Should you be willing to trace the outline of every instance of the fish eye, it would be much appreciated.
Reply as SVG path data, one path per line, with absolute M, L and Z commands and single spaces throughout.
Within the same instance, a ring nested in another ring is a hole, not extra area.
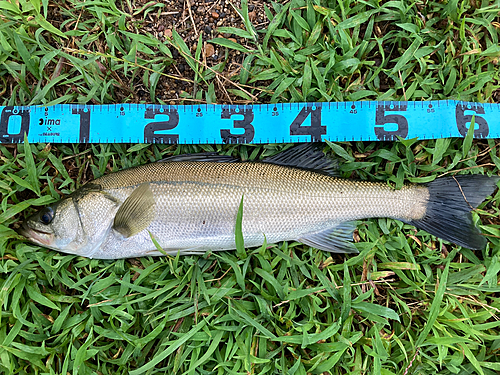
M 53 219 L 54 215 L 53 209 L 49 207 L 47 207 L 42 211 L 40 216 L 40 220 L 43 224 L 47 225 L 51 223 Z

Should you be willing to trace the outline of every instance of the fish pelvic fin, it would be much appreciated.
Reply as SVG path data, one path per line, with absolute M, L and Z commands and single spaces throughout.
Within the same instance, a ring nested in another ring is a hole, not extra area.
M 114 218 L 113 229 L 120 233 L 126 238 L 130 237 L 140 232 L 148 227 L 154 218 L 155 199 L 151 190 L 149 183 L 145 183 L 138 186 L 123 203 L 118 210 Z
M 354 221 L 350 221 L 341 223 L 333 227 L 319 232 L 309 233 L 297 239 L 298 241 L 315 248 L 326 251 L 336 253 L 359 253 L 353 242 L 353 233 L 357 226 L 358 222 Z
M 315 142 L 313 143 L 305 143 L 294 146 L 273 156 L 262 159 L 262 162 L 267 163 L 310 170 L 321 173 L 330 175 L 336 177 L 340 177 L 338 159 L 331 156 L 327 156 L 323 151 L 324 143 Z
M 194 247 L 190 248 L 166 248 L 162 250 L 169 256 L 174 256 L 174 257 L 178 255 L 182 256 L 189 255 L 203 255 L 210 251 L 202 247 Z M 164 256 L 165 254 L 155 249 L 144 252 L 144 256 Z
M 488 196 L 494 192 L 500 179 L 498 176 L 490 177 L 482 175 L 459 175 L 455 176 L 437 179 L 427 185 L 429 196 L 425 214 L 420 220 L 402 220 L 435 236 L 472 250 L 480 250 L 486 247 L 487 239 L 473 222 L 471 212 Z

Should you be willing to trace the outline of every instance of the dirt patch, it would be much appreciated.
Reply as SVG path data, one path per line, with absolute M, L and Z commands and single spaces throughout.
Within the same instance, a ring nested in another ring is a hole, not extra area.
M 194 57 L 201 37 L 201 54 L 199 62 L 204 66 L 213 69 L 218 72 L 214 81 L 215 91 L 218 102 L 225 103 L 240 102 L 241 98 L 234 97 L 227 89 L 234 88 L 228 80 L 240 73 L 244 56 L 242 52 L 226 48 L 210 42 L 213 38 L 224 38 L 250 49 L 254 48 L 246 39 L 232 33 L 220 32 L 219 27 L 230 27 L 245 30 L 244 20 L 239 11 L 241 5 L 239 1 L 235 2 L 227 0 L 204 1 L 190 0 L 164 0 L 161 11 L 149 12 L 144 16 L 149 4 L 157 4 L 144 0 L 137 0 L 132 7 L 144 10 L 135 17 L 142 17 L 143 28 L 137 28 L 137 33 L 150 34 L 163 43 L 167 43 L 172 37 L 173 29 L 179 34 Z M 189 102 L 206 102 L 205 98 L 197 98 L 197 93 L 201 90 L 205 91 L 209 88 L 202 82 L 196 84 L 164 76 L 161 76 L 156 91 L 157 99 L 172 104 L 178 104 L 182 100 Z M 174 61 L 164 72 L 171 75 L 194 80 L 195 73 L 187 64 L 185 59 L 175 47 L 169 46 Z M 248 16 L 256 30 L 265 28 L 268 23 L 264 7 L 265 2 L 251 2 L 248 6 Z M 146 88 L 139 85 L 136 93 L 140 100 L 148 100 L 149 94 Z M 129 11 L 135 12 L 134 8 Z

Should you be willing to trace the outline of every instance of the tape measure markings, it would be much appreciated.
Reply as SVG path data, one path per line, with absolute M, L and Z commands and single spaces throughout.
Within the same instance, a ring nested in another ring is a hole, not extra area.
M 137 104 L 91 105 L 65 104 L 48 107 L 36 106 L 19 107 L 12 106 L 0 107 L 0 143 L 21 143 L 26 132 L 30 142 L 55 143 L 164 143 L 168 144 L 183 143 L 211 144 L 218 143 L 255 143 L 304 142 L 325 140 L 336 141 L 387 141 L 412 138 L 427 139 L 450 137 L 465 137 L 474 115 L 475 126 L 474 138 L 500 138 L 500 104 L 476 103 L 447 100 L 442 101 L 398 102 L 377 102 L 367 101 L 320 103 L 284 103 L 253 105 L 163 105 Z

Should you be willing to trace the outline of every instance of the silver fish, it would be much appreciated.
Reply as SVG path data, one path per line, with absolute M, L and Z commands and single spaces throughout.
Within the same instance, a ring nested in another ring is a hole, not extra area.
M 243 198 L 242 231 L 246 247 L 260 246 L 266 238 L 268 243 L 296 240 L 316 248 L 332 252 L 357 252 L 351 238 L 357 220 L 376 217 L 388 217 L 412 224 L 441 238 L 471 249 L 485 248 L 487 240 L 473 223 L 470 211 L 494 191 L 500 178 L 477 175 L 465 175 L 438 179 L 426 185 L 407 185 L 397 191 L 386 184 L 347 180 L 336 177 L 334 162 L 319 149 L 307 146 L 298 146 L 260 162 L 242 162 L 227 156 L 201 154 L 176 156 L 163 161 L 121 171 L 101 177 L 85 185 L 66 198 L 43 209 L 25 221 L 22 234 L 36 244 L 67 253 L 101 259 L 112 259 L 163 255 L 156 247 L 151 238 L 155 239 L 167 254 L 202 254 L 209 250 L 216 251 L 235 249 L 235 226 L 239 205 Z

